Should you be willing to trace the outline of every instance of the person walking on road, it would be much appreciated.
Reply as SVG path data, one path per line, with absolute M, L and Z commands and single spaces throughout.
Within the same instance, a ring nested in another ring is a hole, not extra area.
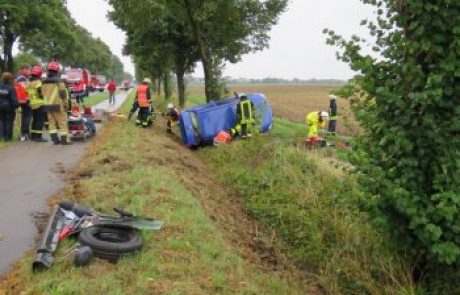
M 113 80 L 112 80 L 108 83 L 109 99 L 109 104 L 111 104 L 115 105 L 115 94 L 117 87 L 116 82 Z
M 143 127 L 147 127 L 149 123 L 148 120 L 151 110 L 151 95 L 150 86 L 152 82 L 149 78 L 144 78 L 142 84 L 138 86 L 135 99 L 137 101 L 139 109 L 137 122 L 135 122 L 139 125 L 142 125 Z
M 336 132 L 337 124 L 337 113 L 338 109 L 337 102 L 337 98 L 335 95 L 331 95 L 329 96 L 330 100 L 329 113 L 330 117 L 328 125 L 328 133 L 333 136 L 335 136 Z
M 16 95 L 16 91 L 14 85 L 14 79 L 12 74 L 8 72 L 2 73 L 0 84 L 0 140 L 7 141 L 11 141 L 13 136 L 13 127 L 15 116 L 15 112 L 19 105 Z
M 68 139 L 68 126 L 66 109 L 67 105 L 68 95 L 66 87 L 64 83 L 59 76 L 59 64 L 56 62 L 50 62 L 47 67 L 48 73 L 47 78 L 43 81 L 42 92 L 45 102 L 45 108 L 48 115 L 50 137 L 54 144 L 59 144 L 68 145 L 72 143 Z
M 255 119 L 255 107 L 252 101 L 248 99 L 248 97 L 243 93 L 240 97 L 240 101 L 237 105 L 237 112 L 238 124 L 241 129 L 241 138 L 246 139 L 244 138 L 252 137 L 252 134 L 256 120 Z
M 32 111 L 30 106 L 30 102 L 29 95 L 27 92 L 28 82 L 30 75 L 31 67 L 27 64 L 23 64 L 19 69 L 17 77 L 15 81 L 15 86 L 17 98 L 21 109 L 21 128 L 20 141 L 26 141 L 29 136 L 31 117 L 32 119 Z
M 39 65 L 32 67 L 30 81 L 27 90 L 29 94 L 30 100 L 30 106 L 32 110 L 32 123 L 30 137 L 31 140 L 37 142 L 48 142 L 42 137 L 47 115 L 44 107 L 45 101 L 42 94 L 42 83 L 41 79 L 42 73 L 42 69 Z

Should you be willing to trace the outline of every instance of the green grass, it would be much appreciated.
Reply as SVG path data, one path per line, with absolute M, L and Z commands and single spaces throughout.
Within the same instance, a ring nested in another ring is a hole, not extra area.
M 108 100 L 109 96 L 110 95 L 106 92 L 101 92 L 103 93 L 99 93 L 89 96 L 90 97 L 85 97 L 84 102 L 85 102 L 85 106 L 90 107 L 91 107 L 100 103 L 106 100 Z
M 315 282 L 334 294 L 399 294 L 404 291 L 409 293 L 413 290 L 409 266 L 404 264 L 404 258 L 399 256 L 387 236 L 380 233 L 370 226 L 366 216 L 357 209 L 363 194 L 358 190 L 354 178 L 345 173 L 341 165 L 328 150 L 310 151 L 275 139 L 276 134 L 269 136 L 257 136 L 249 141 L 236 141 L 229 145 L 217 148 L 199 150 L 203 158 L 214 167 L 213 172 L 227 185 L 235 189 L 244 202 L 249 214 L 257 220 L 269 232 L 274 230 L 281 241 L 277 246 L 283 252 L 297 265 L 312 276 Z M 291 127 L 295 127 L 285 123 L 283 127 Z
M 157 134 L 155 130 L 136 128 L 133 123 L 119 118 L 105 128 L 96 140 L 88 156 L 76 171 L 92 171 L 92 178 L 75 180 L 57 198 L 70 198 L 87 204 L 103 212 L 110 212 L 113 206 L 120 206 L 138 215 L 152 216 L 165 221 L 164 229 L 153 232 L 143 232 L 144 248 L 139 254 L 124 258 L 115 265 L 101 260 L 93 261 L 90 266 L 83 268 L 73 267 L 71 259 L 60 260 L 73 243 L 68 241 L 59 247 L 56 264 L 48 271 L 34 274 L 30 271 L 32 259 L 31 254 L 24 258 L 16 270 L 0 287 L 0 293 L 25 294 L 280 294 L 280 290 L 286 294 L 303 294 L 304 290 L 300 286 L 299 282 L 272 272 L 262 270 L 243 259 L 241 253 L 229 244 L 222 231 L 206 213 L 199 197 L 187 189 L 172 172 L 167 165 L 160 165 L 152 159 L 172 156 L 164 153 L 158 154 L 158 149 L 151 147 L 175 144 L 171 138 L 163 134 Z M 124 103 L 123 111 L 128 110 L 132 102 L 132 97 Z M 194 172 L 184 170 L 182 177 Z

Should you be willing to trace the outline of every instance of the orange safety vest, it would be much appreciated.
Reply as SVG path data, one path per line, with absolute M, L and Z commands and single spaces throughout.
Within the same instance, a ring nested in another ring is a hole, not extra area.
M 148 107 L 150 106 L 150 102 L 148 100 L 147 94 L 148 86 L 146 85 L 139 85 L 137 89 L 137 100 L 139 107 Z
M 15 80 L 14 85 L 16 91 L 17 99 L 20 104 L 24 104 L 29 100 L 29 96 L 26 90 L 26 86 L 25 83 L 17 83 Z

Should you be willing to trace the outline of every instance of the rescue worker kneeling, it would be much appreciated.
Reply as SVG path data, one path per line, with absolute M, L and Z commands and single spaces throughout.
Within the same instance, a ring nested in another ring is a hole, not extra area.
M 138 117 L 136 123 L 138 125 L 142 125 L 145 129 L 149 124 L 149 120 L 153 119 L 149 117 L 153 111 L 151 108 L 151 93 L 150 89 L 151 79 L 145 78 L 142 83 L 142 84 L 138 86 L 136 93 L 136 97 L 135 99 L 139 108 Z
M 241 138 L 251 137 L 256 122 L 255 117 L 255 107 L 252 101 L 248 99 L 246 95 L 240 95 L 240 101 L 237 106 L 237 113 L 238 123 L 241 127 Z
M 47 115 L 44 107 L 45 103 L 42 93 L 42 80 L 41 82 L 42 71 L 41 67 L 37 65 L 32 68 L 30 82 L 27 89 L 30 99 L 30 106 L 32 110 L 32 126 L 30 134 L 30 140 L 37 142 L 48 142 L 42 137 Z
M 308 138 L 309 137 L 310 138 L 319 136 L 319 128 L 325 128 L 329 115 L 327 112 L 323 111 L 316 111 L 309 113 L 306 117 L 306 122 L 309 128 Z
M 166 116 L 168 116 L 167 127 L 166 131 L 169 133 L 172 133 L 172 126 L 176 124 L 177 124 L 178 121 L 180 117 L 180 113 L 178 109 L 171 103 L 170 102 L 167 106 L 168 110 L 161 115 Z
M 67 145 L 71 144 L 68 139 L 67 114 L 66 110 L 68 97 L 66 86 L 63 81 L 59 77 L 59 64 L 56 62 L 50 62 L 47 67 L 48 73 L 47 78 L 43 81 L 42 92 L 45 102 L 45 109 L 48 113 L 49 129 L 50 137 L 54 144 L 60 144 Z

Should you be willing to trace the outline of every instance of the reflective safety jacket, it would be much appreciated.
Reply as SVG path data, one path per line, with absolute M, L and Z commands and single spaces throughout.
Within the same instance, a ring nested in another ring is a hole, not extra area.
M 52 76 L 47 78 L 43 80 L 42 85 L 42 94 L 45 102 L 44 106 L 48 112 L 59 112 L 64 111 L 67 105 L 68 94 L 67 89 L 63 81 L 56 76 Z
M 148 86 L 149 85 L 142 84 L 138 86 L 136 96 L 139 107 L 149 107 L 150 105 L 150 90 Z
M 326 121 L 323 121 L 321 124 L 319 121 L 319 111 L 315 111 L 310 113 L 306 116 L 306 122 L 309 128 L 308 138 L 309 137 L 319 136 L 318 135 L 318 131 L 319 127 L 325 127 Z
M 330 117 L 331 115 L 330 120 L 337 120 L 337 113 L 338 109 L 336 100 L 331 100 L 330 102 L 329 111 Z
M 33 109 L 37 109 L 44 105 L 45 105 L 45 101 L 42 95 L 41 89 L 42 87 L 42 82 L 39 78 L 35 80 L 31 80 L 29 84 L 28 83 L 27 92 L 29 93 L 30 103 L 30 107 Z
M 29 94 L 28 94 L 26 89 L 28 84 L 27 79 L 23 76 L 21 75 L 15 80 L 14 85 L 16 92 L 17 99 L 20 104 L 26 104 L 29 99 Z
M 255 122 L 255 112 L 254 105 L 251 100 L 247 99 L 242 99 L 244 100 L 241 100 L 237 107 L 237 112 L 239 124 L 254 124 Z

